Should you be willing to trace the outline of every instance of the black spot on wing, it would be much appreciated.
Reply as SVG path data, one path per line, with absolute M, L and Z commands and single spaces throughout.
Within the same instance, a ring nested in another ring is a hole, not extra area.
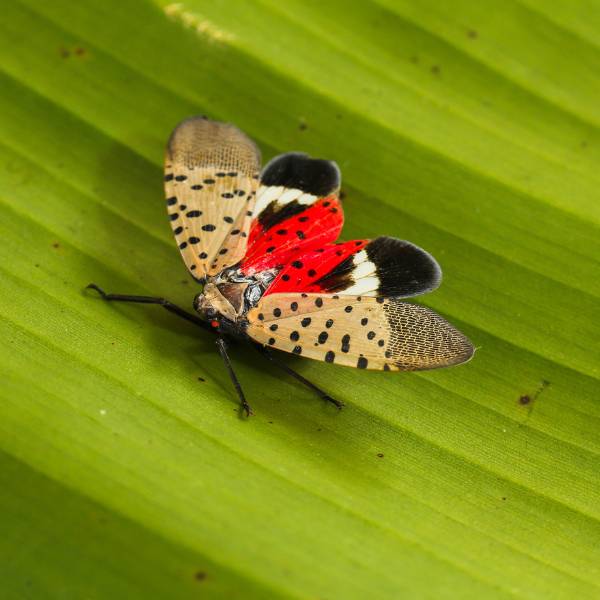
M 377 294 L 381 296 L 401 298 L 410 297 L 429 292 L 438 287 L 441 281 L 441 269 L 433 257 L 425 251 L 409 242 L 386 236 L 382 236 L 370 242 L 365 248 L 369 260 L 375 264 L 378 278 L 380 282 Z
M 283 186 L 287 188 L 299 189 L 306 193 L 322 197 L 326 196 L 339 189 L 341 182 L 341 177 L 339 169 L 335 162 L 321 159 L 312 159 L 307 154 L 290 152 L 276 157 L 265 166 L 261 176 L 261 184 L 271 186 Z

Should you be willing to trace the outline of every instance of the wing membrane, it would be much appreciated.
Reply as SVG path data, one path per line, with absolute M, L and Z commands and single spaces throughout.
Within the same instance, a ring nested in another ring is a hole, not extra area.
M 212 121 L 202 117 L 193 117 L 180 123 L 173 132 L 167 147 L 165 159 L 165 188 L 170 221 L 183 258 L 188 268 L 196 278 L 202 279 L 238 262 L 245 254 L 258 181 L 258 174 L 260 166 L 260 153 L 254 142 L 233 125 Z
M 313 294 L 275 294 L 263 297 L 257 306 L 249 312 L 247 334 L 256 341 L 280 350 L 335 364 L 377 370 L 423 370 L 455 365 L 465 362 L 472 357 L 474 350 L 469 340 L 440 316 L 428 308 L 394 299 L 369 297 Z
M 247 253 L 241 266 L 243 272 L 251 274 L 274 267 L 281 267 L 306 251 L 319 248 L 337 238 L 343 225 L 343 211 L 337 195 L 341 180 L 338 166 L 330 161 L 310 158 L 304 154 L 289 153 L 277 157 L 270 161 L 263 171 L 251 228 Z

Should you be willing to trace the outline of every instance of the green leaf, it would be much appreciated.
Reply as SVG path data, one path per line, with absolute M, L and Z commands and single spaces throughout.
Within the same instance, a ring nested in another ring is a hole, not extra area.
M 25 598 L 344 598 L 597 598 L 600 594 L 600 409 L 598 402 L 600 155 L 599 2 L 383 0 L 360 2 L 287 0 L 69 1 L 16 0 L 4 6 L 0 40 L 0 272 L 0 549 L 3 598 Z M 169 132 L 181 118 L 199 113 L 235 123 L 259 142 L 265 158 L 294 148 L 338 161 L 344 175 L 346 238 L 392 234 L 420 244 L 438 258 L 446 274 L 442 288 L 422 300 L 466 332 L 479 349 L 469 365 L 434 372 L 401 374 L 369 373 L 286 357 L 288 363 L 348 405 L 340 414 L 271 368 L 242 344 L 233 349 L 236 370 L 257 415 L 248 421 L 238 418 L 235 394 L 209 336 L 154 306 L 109 305 L 82 290 L 91 280 L 114 292 L 159 294 L 188 307 L 195 292 L 172 239 L 165 216 L 161 179 L 162 152 Z

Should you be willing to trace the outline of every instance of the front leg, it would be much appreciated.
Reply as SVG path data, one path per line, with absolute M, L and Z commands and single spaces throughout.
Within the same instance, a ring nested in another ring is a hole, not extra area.
M 113 294 L 104 292 L 100 287 L 92 283 L 85 289 L 92 289 L 99 293 L 102 298 L 107 301 L 116 301 L 160 305 L 168 311 L 207 330 L 213 331 L 210 324 L 200 318 L 199 316 L 192 314 L 169 301 L 161 297 L 141 296 L 135 295 Z

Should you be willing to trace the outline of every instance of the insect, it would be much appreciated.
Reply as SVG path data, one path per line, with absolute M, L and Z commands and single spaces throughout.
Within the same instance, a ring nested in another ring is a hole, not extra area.
M 249 417 L 251 410 L 227 354 L 228 340 L 237 338 L 250 341 L 260 353 L 322 397 L 339 407 L 343 405 L 274 356 L 273 349 L 339 365 L 386 371 L 434 369 L 463 363 L 472 357 L 474 350 L 468 338 L 430 309 L 401 300 L 435 290 L 441 282 L 441 269 L 432 256 L 414 244 L 391 237 L 336 242 L 344 222 L 339 195 L 341 176 L 336 163 L 293 152 L 274 157 L 260 173 L 260 153 L 254 142 L 233 125 L 194 116 L 178 124 L 167 143 L 164 178 L 168 216 L 179 249 L 191 276 L 203 287 L 193 300 L 194 314 L 162 298 L 106 293 L 95 284 L 88 285 L 106 300 L 156 304 L 196 324 L 217 334 L 217 345 L 236 390 L 244 413 Z

